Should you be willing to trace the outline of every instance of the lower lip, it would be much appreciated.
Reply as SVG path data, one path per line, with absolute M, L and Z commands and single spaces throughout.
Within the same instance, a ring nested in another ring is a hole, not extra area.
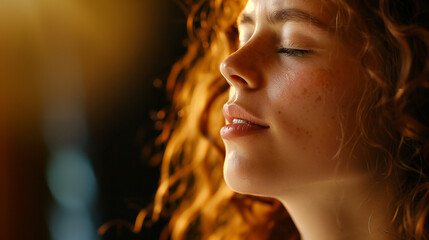
M 229 124 L 222 127 L 220 131 L 220 134 L 223 139 L 232 139 L 236 138 L 250 135 L 262 132 L 263 131 L 268 129 L 267 127 L 263 127 L 259 125 L 250 124 L 244 123 L 238 123 L 236 124 Z

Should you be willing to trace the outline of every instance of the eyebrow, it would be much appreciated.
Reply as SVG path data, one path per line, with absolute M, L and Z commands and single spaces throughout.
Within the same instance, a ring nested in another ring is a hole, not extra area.
M 327 24 L 324 23 L 320 20 L 311 15 L 310 14 L 298 9 L 292 8 L 288 8 L 290 9 L 285 9 L 277 10 L 272 13 L 268 15 L 267 19 L 270 24 L 274 24 L 283 22 L 292 21 L 298 21 L 309 22 L 317 26 L 322 29 L 326 30 L 330 29 Z M 248 14 L 244 13 L 240 16 L 239 23 L 240 24 L 255 24 L 255 22 L 252 16 Z

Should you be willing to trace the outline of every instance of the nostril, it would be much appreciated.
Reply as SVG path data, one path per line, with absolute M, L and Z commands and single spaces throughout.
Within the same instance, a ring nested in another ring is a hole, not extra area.
M 232 81 L 238 83 L 236 84 L 244 85 L 248 85 L 248 82 L 243 78 L 237 75 L 232 75 L 230 76 L 231 80 Z

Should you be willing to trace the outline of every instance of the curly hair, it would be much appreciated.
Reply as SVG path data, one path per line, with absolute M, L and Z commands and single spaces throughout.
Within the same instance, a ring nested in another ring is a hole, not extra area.
M 189 37 L 187 54 L 174 65 L 166 84 L 174 104 L 158 142 L 167 144 L 162 162 L 161 177 L 153 209 L 152 220 L 156 221 L 161 214 L 171 215 L 171 219 L 161 238 L 188 239 L 299 239 L 299 235 L 291 219 L 281 203 L 274 199 L 244 195 L 230 191 L 222 179 L 222 166 L 225 151 L 218 132 L 224 123 L 221 108 L 227 99 L 228 85 L 219 72 L 219 65 L 226 57 L 237 49 L 237 36 L 236 19 L 247 1 L 196 0 L 183 3 L 190 9 L 187 25 Z M 337 33 L 345 39 L 359 39 L 361 67 L 364 74 L 370 81 L 365 81 L 365 90 L 356 113 L 357 126 L 352 143 L 361 155 L 369 154 L 367 166 L 378 178 L 393 178 L 396 196 L 393 202 L 396 211 L 392 221 L 399 239 L 429 240 L 429 51 L 429 3 L 422 0 L 407 1 L 393 0 L 331 0 L 338 8 L 336 17 Z
M 361 58 L 362 67 L 369 79 L 366 93 L 362 97 L 361 104 L 356 114 L 359 130 L 359 139 L 371 154 L 372 158 L 367 167 L 383 178 L 393 177 L 395 184 L 396 198 L 393 203 L 396 211 L 393 221 L 397 236 L 401 239 L 429 239 L 429 225 L 428 221 L 429 205 L 429 102 L 429 5 L 422 1 L 391 1 L 387 0 L 373 1 L 364 1 L 350 0 L 341 2 L 339 9 L 343 9 L 343 15 L 351 31 L 356 33 L 361 40 L 362 51 Z

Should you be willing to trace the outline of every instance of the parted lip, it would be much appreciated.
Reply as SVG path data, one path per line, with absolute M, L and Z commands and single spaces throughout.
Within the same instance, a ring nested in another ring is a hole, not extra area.
M 227 122 L 227 124 L 231 124 L 233 123 L 233 119 L 240 119 L 262 127 L 269 128 L 269 126 L 264 122 L 258 118 L 253 114 L 244 108 L 239 105 L 235 103 L 226 103 L 223 107 L 223 113 Z

